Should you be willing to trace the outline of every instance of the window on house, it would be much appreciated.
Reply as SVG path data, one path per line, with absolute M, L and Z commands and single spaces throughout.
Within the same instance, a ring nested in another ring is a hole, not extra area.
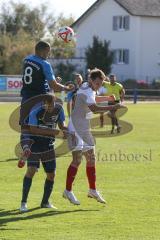
M 129 30 L 130 20 L 129 16 L 113 16 L 113 30 L 116 31 L 125 30 Z
M 117 49 L 113 51 L 114 55 L 114 64 L 129 64 L 129 50 L 127 49 Z

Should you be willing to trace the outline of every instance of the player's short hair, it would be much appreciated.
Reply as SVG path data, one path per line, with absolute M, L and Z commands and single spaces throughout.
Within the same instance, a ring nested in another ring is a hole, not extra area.
M 117 76 L 113 73 L 112 72 L 109 76 L 109 78 L 112 78 Z
M 65 84 L 65 86 L 67 86 L 71 84 L 73 84 L 73 82 L 71 81 L 67 81 Z
M 35 52 L 45 50 L 43 49 L 50 48 L 50 44 L 48 42 L 44 41 L 43 42 L 42 40 L 38 42 L 35 46 Z
M 106 76 L 103 71 L 97 68 L 96 68 L 90 71 L 90 79 L 93 81 L 97 79 L 95 78 L 100 78 L 101 80 L 105 80 Z
M 55 99 L 55 96 L 53 94 L 49 93 L 47 95 L 46 93 L 43 99 L 44 99 L 44 102 L 48 102 L 46 103 L 50 104 L 54 103 Z

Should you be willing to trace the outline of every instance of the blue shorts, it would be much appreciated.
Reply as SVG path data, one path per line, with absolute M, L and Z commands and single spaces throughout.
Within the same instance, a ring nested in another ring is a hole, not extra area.
M 72 98 L 74 94 L 72 91 L 70 93 L 69 91 L 65 99 L 65 100 L 67 103 L 71 102 Z
M 39 148 L 39 151 L 32 152 L 30 156 L 28 157 L 27 161 L 27 165 L 28 167 L 32 167 L 39 168 L 40 166 L 40 162 L 42 163 L 44 170 L 46 173 L 50 173 L 55 172 L 56 168 L 56 161 L 55 152 L 53 148 L 51 148 L 46 151 L 40 152 L 41 151 Z

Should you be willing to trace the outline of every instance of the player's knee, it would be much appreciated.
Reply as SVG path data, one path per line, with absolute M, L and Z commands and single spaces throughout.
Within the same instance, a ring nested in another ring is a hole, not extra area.
M 81 163 L 81 159 L 76 159 L 72 160 L 71 164 L 72 166 L 79 167 L 79 166 Z
M 52 182 L 54 181 L 54 176 L 47 176 L 47 180 L 48 180 Z
M 81 163 L 82 159 L 82 151 L 74 151 L 76 152 L 72 152 L 73 159 L 71 164 L 74 166 L 78 167 Z
M 87 164 L 89 166 L 94 166 L 95 164 L 96 158 L 95 153 L 93 149 L 89 150 L 88 150 L 85 155 Z
M 72 162 L 74 165 L 78 167 L 81 163 L 82 159 L 82 156 L 77 156 L 77 158 L 75 158 Z
M 26 174 L 26 177 L 31 178 L 33 178 L 35 174 L 35 173 L 37 170 L 37 168 L 33 167 L 28 167 Z
M 96 161 L 96 158 L 94 154 L 92 157 L 91 155 L 91 157 L 87 159 L 87 166 L 94 166 Z
M 48 173 L 47 174 L 47 179 L 50 181 L 54 181 L 54 179 L 56 174 L 55 170 L 54 172 Z

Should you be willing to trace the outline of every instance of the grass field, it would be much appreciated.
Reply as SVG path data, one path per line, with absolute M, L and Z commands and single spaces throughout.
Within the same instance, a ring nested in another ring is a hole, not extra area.
M 97 152 L 99 152 L 97 166 L 97 186 L 100 190 L 107 201 L 107 205 L 102 205 L 93 200 L 86 197 L 88 187 L 85 172 L 85 162 L 83 161 L 78 173 L 74 186 L 74 191 L 77 197 L 81 202 L 81 206 L 74 206 L 61 197 L 65 184 L 66 169 L 71 159 L 71 153 L 57 159 L 57 173 L 54 190 L 51 199 L 54 204 L 58 207 L 57 211 L 41 209 L 39 207 L 43 190 L 43 185 L 45 177 L 42 167 L 34 179 L 28 202 L 29 212 L 24 214 L 19 214 L 18 210 L 20 205 L 22 181 L 25 169 L 17 169 L 17 160 L 14 152 L 14 148 L 19 139 L 19 134 L 9 128 L 8 121 L 10 114 L 18 105 L 7 103 L 5 104 L 0 104 L 0 202 L 0 240 L 87 240 L 160 240 L 160 129 L 159 125 L 160 121 L 160 104 L 146 104 L 128 105 L 129 111 L 121 118 L 133 125 L 133 130 L 127 134 L 112 138 L 97 138 Z M 113 156 L 118 156 L 115 160 Z

